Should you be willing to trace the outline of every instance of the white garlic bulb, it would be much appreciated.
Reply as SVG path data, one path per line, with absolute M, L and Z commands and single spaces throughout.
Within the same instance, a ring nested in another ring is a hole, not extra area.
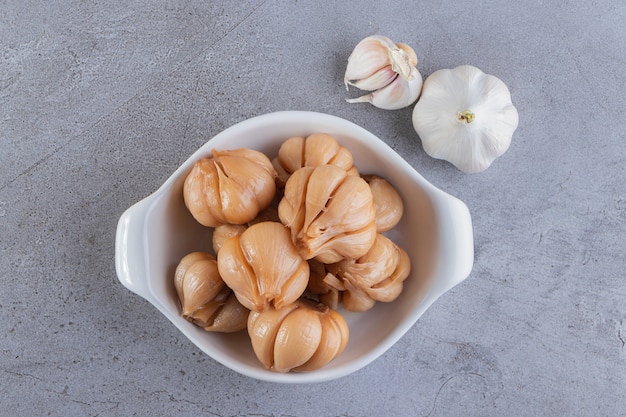
M 518 125 L 518 113 L 511 101 L 511 95 L 506 85 L 499 79 L 494 76 L 486 74 L 474 66 L 465 65 L 454 68 L 438 70 L 429 76 L 425 82 L 420 100 L 415 106 L 412 117 L 413 125 L 421 140 L 425 152 L 435 158 L 449 161 L 464 173 L 476 173 L 487 169 L 495 159 L 505 153 L 510 145 L 512 136 Z
M 422 77 L 416 67 L 417 63 L 417 57 L 415 51 L 405 43 L 395 43 L 390 39 L 381 35 L 372 35 L 359 42 L 349 57 L 344 80 L 347 89 L 349 85 L 371 93 L 352 99 L 347 99 L 348 103 L 368 102 L 379 108 L 387 110 L 394 110 L 404 108 L 414 103 L 420 95 L 423 82 Z

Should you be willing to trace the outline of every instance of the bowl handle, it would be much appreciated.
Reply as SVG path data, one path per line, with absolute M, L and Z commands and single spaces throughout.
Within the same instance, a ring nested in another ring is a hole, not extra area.
M 445 279 L 441 281 L 438 289 L 439 294 L 442 294 L 460 283 L 468 277 L 473 267 L 474 259 L 474 247 L 472 223 L 471 216 L 468 207 L 460 200 L 452 196 L 445 194 L 439 207 L 441 232 L 440 237 L 440 248 L 441 252 L 446 254 L 445 258 L 441 260 L 441 266 L 444 270 Z
M 119 281 L 128 289 L 144 298 L 148 298 L 149 292 L 145 256 L 145 247 L 144 243 L 145 237 L 145 216 L 150 206 L 149 198 L 141 201 L 135 204 L 126 210 L 119 219 L 116 234 L 115 250 L 116 270 Z

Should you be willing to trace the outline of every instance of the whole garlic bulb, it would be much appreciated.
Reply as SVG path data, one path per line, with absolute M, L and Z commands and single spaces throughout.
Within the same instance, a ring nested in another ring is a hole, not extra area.
M 327 269 L 343 283 L 336 288 L 343 291 L 342 300 L 344 307 L 350 311 L 365 311 L 374 306 L 375 301 L 390 302 L 396 299 L 402 291 L 404 280 L 408 277 L 411 266 L 410 259 L 407 253 L 399 246 L 382 234 L 378 234 L 372 247 L 369 252 L 357 260 L 344 260 L 335 264 L 327 265 Z M 325 280 L 329 285 L 334 285 L 328 276 Z
M 214 150 L 211 158 L 205 158 L 197 161 L 186 178 L 183 188 L 184 202 L 195 219 L 204 226 L 213 227 L 226 223 L 237 224 L 243 224 L 254 219 L 258 213 L 270 204 L 276 191 L 275 177 L 276 173 L 269 158 L 264 154 L 255 150 L 244 148 L 220 151 Z
M 242 233 L 224 241 L 217 255 L 217 267 L 222 278 L 225 282 L 234 292 L 239 301 L 250 310 L 261 311 L 268 309 L 271 305 L 280 308 L 297 300 L 302 294 L 306 288 L 309 276 L 309 265 L 299 254 L 292 242 L 289 231 L 285 226 L 278 222 L 261 222 L 250 226 Z
M 272 160 L 273 165 L 277 172 L 279 184 L 283 187 L 290 175 L 298 169 L 307 166 L 312 167 L 329 164 L 338 166 L 352 175 L 358 175 L 358 171 L 354 165 L 352 153 L 346 148 L 340 145 L 334 137 L 330 135 L 321 133 L 317 133 L 304 137 L 297 136 L 289 138 L 281 144 L 278 152 L 278 156 Z
M 518 113 L 511 101 L 511 95 L 506 85 L 499 79 L 494 76 L 486 74 L 474 66 L 465 65 L 454 68 L 438 70 L 429 76 L 425 82 L 420 100 L 415 106 L 412 117 L 413 125 L 421 140 L 426 153 L 435 158 L 447 160 L 466 173 L 476 173 L 487 169 L 495 159 L 505 153 L 510 145 L 512 136 L 518 125 Z
M 372 35 L 359 42 L 349 57 L 344 79 L 346 89 L 350 85 L 372 93 L 353 99 L 348 99 L 348 103 L 368 102 L 381 109 L 392 110 L 400 109 L 408 106 L 415 102 L 420 94 L 423 82 L 422 77 L 416 67 L 417 63 L 417 57 L 415 51 L 405 43 L 395 43 L 387 37 L 380 35 Z
M 175 271 L 174 283 L 182 309 L 182 314 L 184 318 L 208 331 L 223 332 L 235 332 L 245 328 L 249 311 L 238 302 L 231 289 L 226 286 L 219 274 L 216 260 L 211 254 L 203 252 L 192 252 L 181 259 Z
M 278 211 L 281 221 L 290 229 L 293 242 L 304 259 L 314 258 L 323 263 L 337 262 L 345 258 L 355 259 L 366 253 L 373 243 L 376 235 L 375 213 L 372 194 L 368 184 L 361 177 L 349 175 L 341 168 L 331 165 L 324 165 L 316 167 L 304 167 L 294 172 L 286 183 L 284 195 L 279 204 Z
M 378 233 L 383 233 L 390 230 L 396 226 L 402 218 L 404 211 L 404 207 L 402 198 L 394 186 L 385 179 L 376 175 L 363 175 L 364 180 L 368 183 L 372 192 L 375 211 L 376 212 L 375 219 Z
M 287 372 L 291 371 L 302 372 L 315 370 L 324 366 L 339 355 L 346 347 L 349 337 L 349 328 L 344 318 L 337 312 L 321 304 L 316 305 L 304 300 L 300 300 L 281 309 L 270 309 L 264 312 L 251 312 L 248 318 L 247 327 L 254 351 L 258 359 L 266 368 L 279 372 Z

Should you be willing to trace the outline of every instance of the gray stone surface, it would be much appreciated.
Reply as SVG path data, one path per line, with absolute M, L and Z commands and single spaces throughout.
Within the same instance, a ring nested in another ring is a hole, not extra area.
M 118 1 L 101 2 L 4 0 L 0 2 L 0 393 L 0 415 L 109 416 L 151 415 L 268 416 L 626 416 L 626 82 L 626 3 L 617 1 L 503 2 L 493 0 L 361 2 L 251 0 L 225 3 L 190 0 L 180 2 Z M 127 207 L 153 192 L 194 150 L 222 129 L 252 116 L 289 109 L 327 112 L 351 120 L 384 139 L 432 183 L 466 202 L 474 216 L 476 264 L 470 278 L 440 299 L 389 352 L 352 376 L 323 384 L 288 386 L 255 381 L 236 374 L 205 356 L 149 304 L 125 289 L 115 277 L 114 240 L 117 219 Z M 521 120 L 509 151 L 482 174 L 467 175 L 425 154 L 410 122 L 411 108 L 388 113 L 368 105 L 347 105 L 342 80 L 347 57 L 358 40 L 376 32 L 413 45 L 420 59 L 419 68 L 424 77 L 438 69 L 470 63 L 500 78 L 509 86 Z

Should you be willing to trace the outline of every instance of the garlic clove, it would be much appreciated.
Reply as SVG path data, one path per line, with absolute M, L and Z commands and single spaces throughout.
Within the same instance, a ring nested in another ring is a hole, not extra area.
M 281 145 L 278 152 L 278 156 L 276 160 L 278 164 L 287 174 L 291 174 L 298 169 L 304 166 L 305 156 L 305 147 L 306 137 L 291 137 L 284 141 Z
M 406 252 L 399 246 L 395 245 L 399 258 L 395 269 L 389 277 L 380 283 L 365 289 L 365 290 L 370 297 L 377 301 L 386 302 L 390 302 L 394 300 L 399 296 L 403 289 L 403 283 L 409 275 L 411 267 L 411 263 L 410 258 Z
M 253 163 L 241 163 L 241 157 L 231 157 L 228 151 L 219 152 L 214 151 L 220 196 L 221 209 L 227 222 L 234 224 L 242 224 L 254 219 L 258 213 L 270 204 L 275 193 L 274 170 L 270 171 L 263 164 Z
M 305 143 L 305 166 L 335 165 L 347 171 L 354 167 L 354 161 L 351 152 L 346 148 L 340 145 L 334 137 L 327 134 L 322 134 L 318 133 L 307 136 Z
M 293 311 L 284 318 L 276 335 L 274 347 L 274 370 L 278 372 L 286 372 L 303 365 L 312 358 L 320 345 L 322 338 L 322 324 L 316 311 L 304 308 L 298 308 Z
M 212 302 L 219 307 L 209 321 L 203 326 L 205 330 L 213 332 L 231 333 L 245 329 L 249 312 L 238 300 L 230 288 L 225 287 L 222 291 Z
M 241 235 L 245 231 L 247 227 L 246 225 L 223 224 L 214 228 L 212 238 L 212 246 L 215 253 L 218 253 L 221 248 L 223 244 L 228 238 Z
M 339 276 L 348 276 L 357 277 L 356 280 L 364 288 L 375 286 L 392 275 L 398 264 L 400 256 L 397 246 L 388 238 L 381 234 L 377 234 L 374 243 L 368 252 L 364 255 L 357 259 L 346 259 L 327 267 L 329 271 Z
M 349 103 L 354 103 L 367 102 L 381 109 L 388 110 L 398 110 L 409 106 L 417 100 L 421 92 L 423 81 L 420 73 L 414 68 L 409 74 L 408 78 L 398 76 L 390 84 L 371 93 L 355 98 L 345 100 Z
M 268 308 L 270 302 L 260 294 L 256 279 L 255 272 L 248 262 L 245 261 L 246 257 L 239 244 L 240 236 L 236 236 L 224 241 L 218 253 L 217 259 L 219 272 L 225 282 L 234 292 L 240 303 L 250 310 L 255 310 L 262 311 Z
M 213 227 L 226 222 L 219 208 L 220 204 L 219 190 L 217 184 L 217 178 L 214 165 L 212 159 L 208 158 L 203 158 L 195 163 L 192 169 L 185 179 L 183 190 L 184 202 L 186 206 L 194 218 L 201 224 L 208 227 Z
M 276 336 L 285 317 L 298 307 L 295 303 L 278 310 L 276 309 L 269 309 L 263 312 L 251 311 L 247 320 L 247 328 L 254 352 L 257 357 L 264 366 L 269 369 L 273 368 L 274 364 L 274 348 Z
M 380 69 L 390 64 L 389 54 L 389 50 L 397 46 L 390 39 L 381 35 L 373 35 L 363 39 L 358 43 L 349 57 L 344 79 L 346 89 L 350 83 L 370 77 Z
M 338 313 L 332 309 L 328 309 L 326 314 L 319 314 L 319 319 L 323 330 L 320 336 L 320 341 L 317 348 L 314 353 L 307 362 L 300 366 L 294 368 L 293 370 L 299 372 L 304 372 L 319 369 L 327 364 L 336 357 L 343 352 L 349 338 L 349 333 L 348 326 L 344 318 Z
M 352 81 L 347 81 L 348 84 L 357 88 L 361 90 L 368 91 L 374 91 L 384 87 L 391 83 L 399 74 L 393 70 L 392 65 L 388 65 L 371 74 L 369 77 L 363 79 Z
M 392 184 L 385 179 L 375 175 L 364 175 L 362 176 L 369 185 L 372 192 L 375 211 L 376 213 L 375 220 L 378 232 L 383 233 L 392 229 L 397 225 L 403 216 L 404 208 L 402 197 Z
M 375 223 L 372 222 L 366 226 L 354 232 L 339 234 L 333 237 L 324 240 L 311 238 L 309 241 L 309 246 L 315 255 L 315 259 L 327 264 L 335 263 L 345 259 L 354 259 L 359 257 L 368 251 L 375 239 L 377 233 Z

